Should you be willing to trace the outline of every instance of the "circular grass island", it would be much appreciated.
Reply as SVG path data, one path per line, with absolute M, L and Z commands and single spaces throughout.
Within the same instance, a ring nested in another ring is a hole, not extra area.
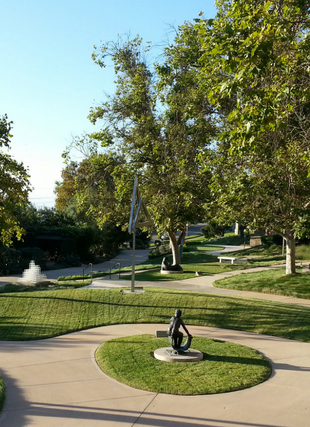
M 167 338 L 157 338 L 152 335 L 145 334 L 114 339 L 101 344 L 96 351 L 96 360 L 98 365 L 105 374 L 131 387 L 152 392 L 179 395 L 200 395 L 230 392 L 249 388 L 264 382 L 270 377 L 272 369 L 270 363 L 259 353 L 251 348 L 226 341 L 199 337 L 194 337 L 194 347 L 203 353 L 203 361 L 188 363 L 169 363 L 154 358 L 154 351 L 158 348 L 167 346 Z

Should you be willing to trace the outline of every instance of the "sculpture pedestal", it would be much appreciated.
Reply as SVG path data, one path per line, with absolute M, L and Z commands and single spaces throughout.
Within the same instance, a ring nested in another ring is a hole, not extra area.
M 161 270 L 160 273 L 163 274 L 180 274 L 184 273 L 183 269 L 182 271 L 176 270 Z
M 193 349 L 189 349 L 183 352 L 177 353 L 179 354 L 174 354 L 175 350 L 171 347 L 163 347 L 165 348 L 160 348 L 155 350 L 154 353 L 154 357 L 159 360 L 169 362 L 195 362 L 199 361 L 203 359 L 203 353 L 197 350 Z

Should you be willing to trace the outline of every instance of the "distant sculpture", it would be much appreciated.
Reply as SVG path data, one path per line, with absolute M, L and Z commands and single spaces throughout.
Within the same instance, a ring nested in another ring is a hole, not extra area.
M 183 272 L 183 270 L 181 266 L 179 264 L 171 265 L 171 263 L 164 257 L 162 261 L 161 267 L 161 271 L 168 272 L 168 271 L 179 272 Z
M 168 336 L 170 344 L 176 352 L 180 352 L 185 351 L 189 349 L 191 344 L 192 338 L 181 317 L 182 312 L 179 308 L 175 312 L 175 316 L 171 317 L 170 324 L 168 330 Z M 179 330 L 181 326 L 187 334 L 187 340 L 182 347 L 183 333 Z

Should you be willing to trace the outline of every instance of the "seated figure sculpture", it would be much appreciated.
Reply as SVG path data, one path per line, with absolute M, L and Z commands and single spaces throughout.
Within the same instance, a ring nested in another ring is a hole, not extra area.
M 170 344 L 176 352 L 180 352 L 188 350 L 191 344 L 192 338 L 181 317 L 182 313 L 180 309 L 175 310 L 175 315 L 171 318 L 168 330 L 168 336 Z M 186 342 L 182 347 L 183 333 L 179 330 L 181 326 L 187 334 L 187 340 Z
M 162 271 L 176 271 L 183 272 L 183 270 L 181 266 L 179 264 L 171 265 L 171 263 L 164 257 L 162 261 L 161 268 Z

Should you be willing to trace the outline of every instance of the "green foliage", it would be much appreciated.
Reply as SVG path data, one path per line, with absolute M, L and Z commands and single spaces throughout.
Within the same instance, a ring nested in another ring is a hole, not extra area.
M 296 248 L 296 258 L 299 260 L 305 260 L 310 261 L 310 246 L 308 245 L 298 245 Z
M 10 132 L 11 132 L 13 123 L 11 120 L 9 123 L 8 118 L 8 117 L 5 113 L 5 115 L 1 116 L 0 121 L 0 146 L 3 147 L 9 147 L 10 145 L 10 139 L 12 136 Z
M 13 248 L 10 248 L 3 246 L 1 247 L 0 248 L 0 270 L 1 274 L 7 275 L 16 272 L 21 272 L 23 269 L 24 264 L 23 264 L 22 260 L 22 256 L 21 252 Z
M 218 236 L 223 237 L 225 232 L 226 226 L 223 226 L 219 224 L 214 221 L 210 221 L 206 226 L 201 229 L 202 234 L 203 232 L 204 237 L 208 239 Z
M 155 258 L 159 256 L 170 254 L 171 254 L 171 249 L 169 244 L 161 244 L 151 249 L 151 250 L 149 254 L 149 259 Z
M 102 255 L 104 254 L 110 256 L 115 255 L 120 245 L 126 242 L 130 239 L 128 232 L 123 230 L 121 226 L 118 225 L 114 222 L 110 221 L 105 223 L 99 233 L 98 244 Z
M 0 150 L 0 180 L 1 184 L 0 195 L 0 241 L 4 244 L 9 246 L 12 242 L 12 237 L 15 236 L 20 240 L 24 230 L 19 226 L 19 224 L 14 211 L 15 211 L 16 206 L 24 207 L 28 202 L 28 193 L 31 191 L 28 172 L 22 163 L 19 163 L 3 150 Z M 0 118 L 0 148 L 4 147 L 6 149 L 10 149 L 10 143 L 12 124 L 13 123 L 8 121 L 8 117 L 5 115 Z
M 267 235 L 261 236 L 261 239 L 262 243 L 265 247 L 269 247 L 273 245 L 280 246 L 281 246 L 283 241 L 283 237 L 279 235 L 275 234 L 271 235 Z
M 28 267 L 31 260 L 34 260 L 36 264 L 45 269 L 45 256 L 43 252 L 40 248 L 36 247 L 24 247 L 17 250 L 14 248 L 9 248 L 2 246 L 0 249 L 0 273 L 4 275 L 15 274 L 20 274 Z
M 100 368 L 109 376 L 132 387 L 156 393 L 160 393 L 180 395 L 196 395 L 222 393 L 248 388 L 265 381 L 271 375 L 271 364 L 255 350 L 229 342 L 198 337 L 194 337 L 195 348 L 204 354 L 203 360 L 195 363 L 183 363 L 181 376 L 179 363 L 163 363 L 153 357 L 154 350 L 167 346 L 168 338 L 156 338 L 150 335 L 139 335 L 137 336 L 119 338 L 105 342 L 96 350 L 96 360 Z
M 112 221 L 104 223 L 99 230 L 97 225 L 93 222 L 93 226 L 86 226 L 81 224 L 64 210 L 59 210 L 52 208 L 37 209 L 30 204 L 26 209 L 14 209 L 19 222 L 25 230 L 25 235 L 23 241 L 18 241 L 14 238 L 14 247 L 19 250 L 24 259 L 18 269 L 9 270 L 16 273 L 20 272 L 20 268 L 24 269 L 31 259 L 44 268 L 47 264 L 51 269 L 52 265 L 49 261 L 56 263 L 53 267 L 57 268 L 80 265 L 81 261 L 86 262 L 96 262 L 100 259 L 101 261 L 116 254 L 118 248 L 121 244 L 130 240 L 130 236 Z M 38 247 L 41 252 L 38 252 Z
M 88 285 L 92 283 L 92 279 L 85 279 L 84 281 L 82 280 L 78 281 L 78 280 L 52 281 L 45 280 L 41 282 L 39 282 L 32 286 L 28 285 L 24 285 L 17 283 L 9 283 L 4 286 L 0 287 L 0 294 L 25 293 L 29 293 L 41 291 L 51 290 L 70 289 L 83 287 Z
M 75 212 L 76 204 L 74 196 L 75 192 L 75 179 L 77 171 L 78 163 L 71 161 L 61 173 L 62 181 L 58 181 L 55 183 L 56 185 L 54 192 L 56 195 L 55 206 L 58 211 L 65 211 L 67 212 L 72 210 L 72 216 L 74 216 L 73 212 Z
M 86 262 L 95 261 L 96 257 L 101 256 L 113 256 L 117 251 L 120 244 L 129 240 L 129 235 L 114 223 L 111 222 L 104 224 L 100 231 L 97 227 L 92 227 L 65 225 L 57 226 L 58 222 L 44 219 L 44 221 L 37 222 L 37 225 L 28 226 L 24 241 L 19 243 L 14 244 L 21 250 L 26 247 L 39 247 L 43 252 L 48 252 L 50 257 L 57 257 L 59 262 L 65 262 L 65 264 L 80 265 L 80 261 Z M 79 257 L 75 260 L 71 257 Z
M 183 230 L 187 222 L 203 219 L 203 205 L 208 195 L 208 186 L 204 185 L 208 174 L 202 171 L 199 162 L 199 153 L 209 144 L 216 133 L 216 125 L 211 108 L 206 102 L 202 103 L 203 91 L 199 91 L 195 70 L 192 66 L 198 51 L 193 38 L 188 39 L 185 51 L 172 48 L 164 49 L 164 64 L 156 64 L 154 68 L 148 67 L 141 38 L 137 37 L 124 42 L 120 38 L 114 43 L 106 43 L 96 50 L 93 56 L 94 61 L 102 68 L 109 57 L 114 64 L 116 79 L 116 92 L 99 106 L 92 108 L 89 117 L 92 123 L 103 123 L 102 131 L 87 137 L 87 143 L 93 138 L 96 142 L 87 160 L 92 166 L 85 174 L 86 185 L 81 186 L 76 194 L 79 208 L 87 207 L 87 212 L 100 224 L 113 216 L 120 224 L 128 224 L 134 178 L 138 176 L 141 195 L 158 232 L 165 232 L 169 235 L 175 262 L 179 261 L 178 249 L 175 234 L 178 230 Z M 109 156 L 115 159 L 117 152 L 120 160 L 111 164 L 109 171 L 111 179 L 109 186 L 97 176 L 108 170 L 105 159 Z M 94 165 L 98 165 L 98 173 L 96 177 L 96 187 L 90 185 Z M 105 147 L 104 154 L 96 150 L 98 140 Z
M 224 237 L 213 238 L 209 240 L 209 243 L 213 244 L 224 245 L 237 245 L 235 246 L 246 244 L 244 243 L 249 244 L 249 236 L 246 236 L 243 238 L 233 233 L 225 233 Z
M 224 0 L 218 2 L 219 12 L 213 21 L 200 21 L 193 28 L 198 31 L 203 48 L 199 63 L 201 67 L 200 80 L 220 118 L 219 127 L 220 135 L 215 154 L 212 160 L 213 174 L 210 184 L 214 202 L 209 208 L 220 218 L 250 224 L 255 228 L 262 227 L 283 235 L 288 244 L 287 259 L 287 273 L 293 273 L 295 268 L 294 245 L 294 235 L 298 234 L 310 214 L 309 187 L 310 183 L 309 118 L 309 87 L 310 79 L 308 67 L 309 41 L 309 1 L 293 2 L 289 0 L 268 2 L 252 2 L 248 0 L 237 2 Z M 202 153 L 202 157 L 207 165 L 211 158 Z
M 85 262 L 94 261 L 97 256 L 110 256 L 115 254 L 120 244 L 129 240 L 129 235 L 112 221 L 107 222 L 102 225 L 100 229 L 93 221 L 93 226 L 86 226 L 81 224 L 63 210 L 59 210 L 52 208 L 37 209 L 31 205 L 23 210 L 16 210 L 17 218 L 27 232 L 22 242 L 15 241 L 15 247 L 19 249 L 29 246 L 29 247 L 38 246 L 43 250 L 49 252 L 50 256 L 59 256 L 68 258 L 68 256 L 77 255 Z
M 66 277 L 66 280 L 60 280 L 59 277 L 57 281 L 58 283 L 57 285 L 63 288 L 68 288 L 72 287 L 73 288 L 77 288 L 87 286 L 91 284 L 92 283 L 92 279 L 86 278 L 83 280 L 68 280 Z

